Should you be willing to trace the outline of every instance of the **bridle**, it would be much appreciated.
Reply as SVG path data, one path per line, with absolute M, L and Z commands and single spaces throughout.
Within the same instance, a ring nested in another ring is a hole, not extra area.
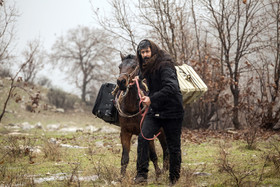
M 134 117 L 138 115 L 142 116 L 141 117 L 140 126 L 140 132 L 144 139 L 149 140 L 153 140 L 158 137 L 161 133 L 162 132 L 158 132 L 153 138 L 146 138 L 143 133 L 142 130 L 142 125 L 146 115 L 148 111 L 148 109 L 146 105 L 145 104 L 143 108 L 141 108 L 141 104 L 143 100 L 140 98 L 145 95 L 144 94 L 140 88 L 139 83 L 139 78 L 134 79 L 131 77 L 135 77 L 136 73 L 136 72 L 139 68 L 139 66 L 138 66 L 129 74 L 125 73 L 121 73 L 127 76 L 129 78 L 127 79 L 128 83 L 127 88 L 125 93 L 124 95 L 122 90 L 119 94 L 116 94 L 115 100 L 115 104 L 117 109 L 120 116 L 128 118 Z M 126 98 L 127 93 L 128 93 L 131 86 L 133 85 L 136 84 L 138 92 L 138 95 L 140 99 L 139 106 L 139 112 L 130 115 L 125 113 L 121 110 L 120 103 L 125 96 Z
M 139 65 L 137 65 L 134 70 L 130 73 L 120 73 L 119 76 L 124 75 L 126 77 L 126 81 L 128 84 L 126 86 L 126 90 L 123 94 L 123 91 L 121 91 L 122 96 L 125 97 L 127 94 L 131 86 L 134 85 L 134 84 L 132 80 L 137 74 L 139 69 Z
M 120 91 L 120 93 L 117 93 L 115 97 L 115 105 L 118 111 L 119 115 L 123 117 L 130 118 L 134 117 L 144 112 L 146 108 L 146 106 L 144 106 L 141 110 L 134 114 L 128 114 L 124 112 L 123 111 L 120 106 L 120 104 L 122 101 L 127 95 L 130 89 L 135 83 L 135 81 L 133 81 L 133 78 L 137 75 L 139 68 L 139 66 L 135 66 L 137 67 L 130 73 L 122 73 L 119 75 L 125 75 L 127 79 L 126 80 L 128 83 L 126 87 L 125 93 L 124 91 Z M 141 95 L 144 96 L 144 94 L 142 91 Z M 139 93 L 139 90 L 138 91 Z

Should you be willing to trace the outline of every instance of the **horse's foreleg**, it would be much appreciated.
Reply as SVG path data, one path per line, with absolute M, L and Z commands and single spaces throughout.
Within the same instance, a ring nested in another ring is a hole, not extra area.
M 154 141 L 150 141 L 149 144 L 149 156 L 151 161 L 153 162 L 157 178 L 161 173 L 161 171 L 158 165 L 158 159 L 155 148 Z
M 129 162 L 130 143 L 131 141 L 132 134 L 127 132 L 123 132 L 123 130 L 120 135 L 121 137 L 122 150 L 121 167 L 121 174 L 124 178 L 125 175 L 127 166 Z

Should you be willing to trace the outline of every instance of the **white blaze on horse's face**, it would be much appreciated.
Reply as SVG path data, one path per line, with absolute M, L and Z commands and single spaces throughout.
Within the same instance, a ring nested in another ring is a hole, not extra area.
M 140 52 L 142 59 L 147 59 L 151 58 L 152 54 L 151 49 L 149 46 L 148 48 L 142 49 L 141 48 Z

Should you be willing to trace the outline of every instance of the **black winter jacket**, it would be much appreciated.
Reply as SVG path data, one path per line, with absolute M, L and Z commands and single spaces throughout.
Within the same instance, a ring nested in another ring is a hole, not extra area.
M 152 56 L 156 47 L 157 57 L 154 63 L 155 63 L 155 68 L 151 71 L 145 74 L 142 74 L 142 78 L 146 78 L 149 90 L 149 95 L 151 103 L 148 114 L 159 118 L 182 118 L 184 114 L 183 106 L 182 101 L 182 95 L 180 90 L 175 67 L 172 59 L 169 54 L 168 54 L 159 48 L 152 42 L 150 41 L 152 45 Z M 142 58 L 139 53 L 137 55 L 139 63 L 141 69 L 142 62 Z
M 146 78 L 147 80 L 149 91 L 149 95 L 151 102 L 150 108 L 148 114 L 156 117 L 163 118 L 179 118 L 183 117 L 184 112 L 182 102 L 182 95 L 180 91 L 175 68 L 171 68 L 170 66 L 163 66 Z

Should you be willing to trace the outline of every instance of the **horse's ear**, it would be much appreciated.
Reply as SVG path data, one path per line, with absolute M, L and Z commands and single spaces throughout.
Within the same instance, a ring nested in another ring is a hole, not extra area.
M 120 52 L 120 56 L 122 60 L 124 60 L 125 56 Z

